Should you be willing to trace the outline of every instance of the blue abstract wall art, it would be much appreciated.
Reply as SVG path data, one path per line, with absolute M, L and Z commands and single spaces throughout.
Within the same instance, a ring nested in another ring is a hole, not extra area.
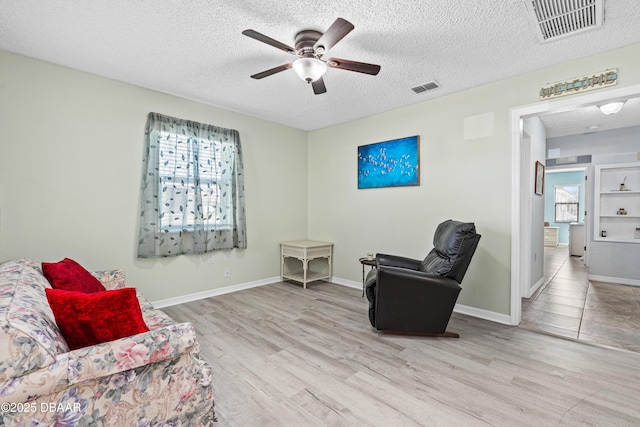
M 419 135 L 366 145 L 358 146 L 358 189 L 403 186 L 420 186 L 419 169 Z

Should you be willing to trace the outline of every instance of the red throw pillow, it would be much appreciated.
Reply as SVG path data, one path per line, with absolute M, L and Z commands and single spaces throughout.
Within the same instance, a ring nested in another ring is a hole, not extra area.
M 45 288 L 46 295 L 55 317 L 56 322 L 69 346 L 72 350 L 105 342 L 149 331 L 143 319 L 135 288 L 124 288 L 96 293 L 86 293 Z
M 66 257 L 63 261 L 52 263 L 43 262 L 42 267 L 43 273 L 53 288 L 58 289 L 88 293 L 101 292 L 106 290 L 103 284 L 88 271 L 75 261 Z

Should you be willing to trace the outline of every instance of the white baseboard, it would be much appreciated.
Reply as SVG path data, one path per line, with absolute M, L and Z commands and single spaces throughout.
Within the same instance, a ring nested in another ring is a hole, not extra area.
M 507 325 L 511 325 L 511 320 L 509 315 L 485 310 L 460 304 L 456 304 L 454 308 L 454 312 L 455 312 L 490 321 Z
M 340 278 L 336 277 L 333 277 L 331 281 L 332 283 L 352 288 L 358 289 L 362 290 L 363 286 L 362 282 L 354 281 Z
M 463 314 L 503 324 L 510 325 L 511 323 L 510 316 L 505 314 L 484 310 L 459 304 L 455 304 L 454 311 Z M 357 289 L 362 289 L 362 282 L 353 281 L 336 277 L 332 277 L 332 283 Z
M 257 287 L 279 282 L 282 280 L 280 276 L 254 281 L 210 290 L 162 300 L 152 302 L 152 305 L 156 308 L 162 308 L 175 305 L 226 294 L 238 291 Z
M 158 309 L 175 305 L 199 300 L 266 285 L 281 282 L 281 276 L 274 277 L 210 290 L 152 302 L 153 306 Z M 453 311 L 463 314 L 503 324 L 510 324 L 510 317 L 507 315 L 458 304 L 457 303 Z M 352 288 L 362 290 L 362 282 L 333 277 L 331 282 L 335 284 Z
M 530 298 L 544 283 L 544 277 L 540 278 L 538 282 L 537 282 L 532 286 L 524 297 L 525 298 Z
M 640 280 L 634 279 L 623 278 L 613 277 L 594 275 L 589 274 L 588 279 L 590 280 L 608 283 L 627 285 L 634 286 L 640 286 Z

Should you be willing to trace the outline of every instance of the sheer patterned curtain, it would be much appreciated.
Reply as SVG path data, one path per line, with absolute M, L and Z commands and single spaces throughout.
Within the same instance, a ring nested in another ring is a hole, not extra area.
M 141 197 L 141 211 L 138 252 L 139 258 L 176 256 L 182 254 L 200 254 L 213 251 L 247 247 L 242 152 L 238 131 L 162 115 L 157 113 L 149 113 L 145 135 L 145 145 Z

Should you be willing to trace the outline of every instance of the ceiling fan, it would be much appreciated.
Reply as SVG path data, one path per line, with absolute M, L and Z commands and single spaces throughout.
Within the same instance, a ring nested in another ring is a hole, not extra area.
M 242 34 L 299 57 L 295 61 L 278 66 L 250 76 L 255 79 L 260 79 L 288 69 L 293 68 L 301 79 L 312 85 L 313 90 L 316 95 L 326 92 L 323 76 L 328 67 L 372 75 L 377 75 L 380 70 L 380 65 L 371 64 L 336 58 L 322 59 L 323 55 L 354 29 L 354 25 L 345 19 L 337 18 L 324 34 L 314 30 L 302 30 L 295 35 L 295 49 L 287 45 L 251 29 L 245 30 Z

